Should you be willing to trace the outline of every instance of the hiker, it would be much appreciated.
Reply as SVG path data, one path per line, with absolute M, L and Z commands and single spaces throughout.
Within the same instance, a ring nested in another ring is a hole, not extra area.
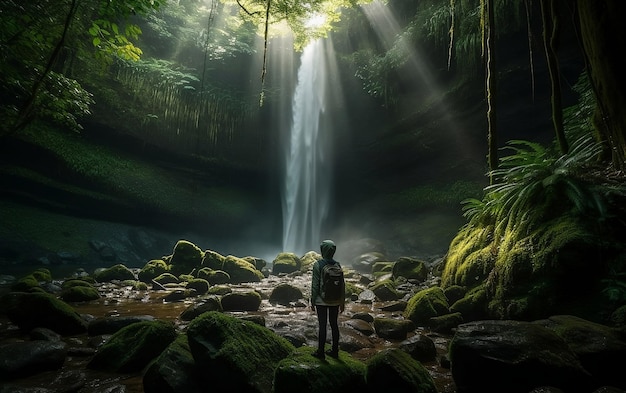
M 336 250 L 336 246 L 332 240 L 323 240 L 320 245 L 322 259 L 317 260 L 313 266 L 312 272 L 311 295 L 311 309 L 317 312 L 318 323 L 319 327 L 318 340 L 318 349 L 313 355 L 321 359 L 325 359 L 325 354 L 324 350 L 327 334 L 327 322 L 330 322 L 332 337 L 332 347 L 327 353 L 334 358 L 338 358 L 339 337 L 338 314 L 344 311 L 345 305 L 345 283 L 341 266 L 338 262 L 333 259 Z

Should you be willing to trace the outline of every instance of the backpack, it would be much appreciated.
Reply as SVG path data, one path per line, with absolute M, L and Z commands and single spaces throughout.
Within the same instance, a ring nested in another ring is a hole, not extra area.
M 332 263 L 326 262 L 321 270 L 321 296 L 324 302 L 329 303 L 336 303 L 342 301 L 345 296 L 343 271 L 340 265 L 336 262 Z

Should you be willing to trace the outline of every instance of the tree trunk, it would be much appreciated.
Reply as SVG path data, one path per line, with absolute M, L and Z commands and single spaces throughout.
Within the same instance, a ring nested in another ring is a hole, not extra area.
M 565 154 L 570 150 L 565 136 L 563 119 L 560 74 L 557 54 L 560 25 L 559 27 L 559 16 L 555 0 L 541 0 L 541 9 L 543 28 L 543 41 L 546 55 L 548 70 L 551 82 L 551 94 L 552 120 L 555 134 L 561 154 Z
M 594 126 L 597 131 L 599 139 L 606 144 L 605 159 L 610 160 L 616 169 L 626 170 L 626 116 L 624 112 L 626 105 L 626 61 L 623 50 L 626 46 L 626 37 L 624 33 L 624 15 L 626 15 L 626 0 L 578 0 L 578 6 L 582 41 L 587 59 L 589 75 L 598 104 L 594 118 Z

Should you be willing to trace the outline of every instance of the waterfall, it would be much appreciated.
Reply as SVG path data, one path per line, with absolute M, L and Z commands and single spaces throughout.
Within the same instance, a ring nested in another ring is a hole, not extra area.
M 285 143 L 285 166 L 282 201 L 283 219 L 283 250 L 301 255 L 310 250 L 317 250 L 321 235 L 322 225 L 328 213 L 329 205 L 330 167 L 330 153 L 326 147 L 328 131 L 320 130 L 321 117 L 325 109 L 326 64 L 324 43 L 319 39 L 305 46 L 303 51 L 297 77 L 297 82 L 292 103 L 292 114 L 293 118 L 288 143 Z

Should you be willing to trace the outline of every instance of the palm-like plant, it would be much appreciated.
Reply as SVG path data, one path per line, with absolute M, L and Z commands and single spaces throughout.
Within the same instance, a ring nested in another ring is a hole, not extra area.
M 603 220 L 606 215 L 606 208 L 602 190 L 586 179 L 585 173 L 601 152 L 601 145 L 593 141 L 590 135 L 579 139 L 574 143 L 570 152 L 557 157 L 548 149 L 537 143 L 518 140 L 510 141 L 506 149 L 514 152 L 502 158 L 500 167 L 490 173 L 497 182 L 485 188 L 485 196 L 481 202 L 475 199 L 464 201 L 464 214 L 471 224 L 483 223 L 487 222 L 495 224 L 496 238 L 504 234 L 504 231 L 514 229 L 533 229 L 538 223 L 562 214 L 591 215 Z

